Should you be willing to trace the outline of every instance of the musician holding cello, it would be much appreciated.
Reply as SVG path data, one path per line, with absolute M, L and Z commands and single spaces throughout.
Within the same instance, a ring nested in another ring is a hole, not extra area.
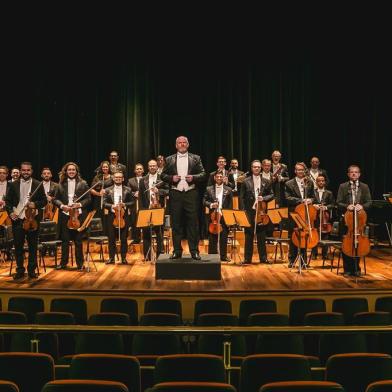
M 153 159 L 148 162 L 148 172 L 139 183 L 139 202 L 140 209 L 144 209 L 165 208 L 165 200 L 169 193 L 169 185 L 163 181 L 160 174 L 158 174 L 158 165 L 156 160 Z M 151 252 L 149 252 L 151 245 L 151 235 L 150 228 L 143 228 L 143 246 L 144 260 L 149 261 L 151 260 Z M 157 226 L 152 229 L 156 233 L 157 247 L 156 258 L 163 252 L 163 240 L 162 227 Z
M 371 194 L 368 185 L 359 181 L 361 174 L 359 166 L 355 165 L 349 166 L 347 174 L 349 179 L 347 182 L 340 184 L 337 197 L 337 204 L 340 211 L 345 214 L 344 217 L 347 228 L 347 233 L 343 236 L 342 251 L 343 255 L 344 271 L 345 275 L 352 276 L 360 276 L 361 272 L 359 264 L 360 258 L 368 253 L 370 249 L 369 240 L 362 232 L 366 223 L 366 212 L 371 206 Z
M 135 204 L 135 199 L 130 188 L 123 185 L 124 179 L 124 175 L 122 171 L 118 171 L 113 174 L 114 185 L 106 188 L 104 196 L 104 208 L 109 211 L 108 220 L 109 254 L 109 259 L 105 264 L 114 264 L 116 249 L 116 233 L 119 233 L 121 260 L 121 264 L 127 264 L 126 256 L 128 248 L 127 238 L 130 221 L 130 215 L 132 206 Z
M 305 263 L 307 262 L 307 255 L 306 249 L 308 249 L 315 243 L 315 247 L 318 242 L 318 233 L 311 230 L 314 229 L 313 223 L 316 216 L 316 210 L 312 205 L 314 201 L 314 191 L 313 182 L 305 175 L 307 168 L 303 162 L 297 162 L 295 166 L 295 177 L 285 183 L 285 198 L 287 202 L 289 214 L 289 236 L 291 240 L 289 246 L 289 267 L 292 267 L 297 254 L 297 249 L 301 248 L 301 253 Z M 300 243 L 296 243 L 296 232 L 294 232 L 295 224 L 289 213 L 294 211 L 299 214 L 308 227 L 308 232 L 304 233 L 306 235 L 305 240 L 305 244 Z
M 227 256 L 227 248 L 228 228 L 221 215 L 221 209 L 233 209 L 233 192 L 231 187 L 224 184 L 224 174 L 218 170 L 214 176 L 214 185 L 208 186 L 206 189 L 203 200 L 203 205 L 209 208 L 209 237 L 208 254 L 214 254 L 218 253 L 218 242 L 219 244 L 219 250 L 220 260 L 223 261 L 230 262 L 230 260 Z
M 274 194 L 272 190 L 271 182 L 261 177 L 261 163 L 258 159 L 251 162 L 251 171 L 252 175 L 246 178 L 241 186 L 240 201 L 240 208 L 246 211 L 248 219 L 252 226 L 245 229 L 245 247 L 244 264 L 251 264 L 252 260 L 254 235 L 256 235 L 259 258 L 261 263 L 267 263 L 267 255 L 265 241 L 267 226 L 269 222 L 269 218 L 266 214 L 266 205 L 269 201 L 274 199 Z
M 27 265 L 28 277 L 32 279 L 37 278 L 36 270 L 37 264 L 38 226 L 42 216 L 42 208 L 46 205 L 47 201 L 42 183 L 32 177 L 33 170 L 31 162 L 22 162 L 20 169 L 21 177 L 17 180 L 8 184 L 7 193 L 5 199 L 5 207 L 9 216 L 12 221 L 12 228 L 14 240 L 16 263 L 17 265 L 16 272 L 13 276 L 14 281 L 25 277 L 24 258 L 24 245 L 25 239 L 27 239 L 29 256 Z
M 71 239 L 75 244 L 75 257 L 78 271 L 83 270 L 83 255 L 82 240 L 83 232 L 78 230 L 82 224 L 87 215 L 87 207 L 91 202 L 91 197 L 90 190 L 85 180 L 81 179 L 79 167 L 75 162 L 68 162 L 63 166 L 59 175 L 59 184 L 56 191 L 53 202 L 61 211 L 59 214 L 60 238 L 62 241 L 61 258 L 61 262 L 57 269 L 66 269 L 69 257 L 69 243 Z

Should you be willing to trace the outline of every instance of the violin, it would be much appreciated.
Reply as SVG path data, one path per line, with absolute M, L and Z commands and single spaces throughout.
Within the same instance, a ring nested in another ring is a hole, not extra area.
M 67 223 L 67 227 L 70 229 L 76 230 L 80 228 L 81 224 L 79 218 L 80 213 L 79 212 L 79 208 L 73 207 L 69 210 L 69 218 Z M 74 197 L 74 203 L 76 203 L 75 196 Z
M 321 234 L 327 234 L 331 232 L 332 230 L 332 224 L 330 221 L 330 213 L 326 210 L 320 208 L 319 213 L 319 236 L 321 239 Z M 321 202 L 321 206 L 324 206 L 323 202 L 322 204 Z
M 342 244 L 342 252 L 346 255 L 350 257 L 362 257 L 367 255 L 370 251 L 370 241 L 367 235 L 365 235 L 365 230 L 367 219 L 367 215 L 364 209 L 357 211 L 354 207 L 353 211 L 346 211 L 344 217 L 345 221 L 348 231 L 343 237 Z
M 5 203 L 1 205 L 0 206 L 0 226 L 7 226 L 11 225 L 11 220 L 8 215 L 7 213 L 4 209 Z M 5 195 L 4 195 L 2 199 L 4 202 Z
M 115 207 L 115 216 L 113 222 L 113 226 L 117 228 L 121 229 L 125 227 L 125 221 L 124 217 L 125 211 L 121 206 L 122 201 L 120 195 L 119 202 L 119 203 L 117 207 Z
M 37 209 L 35 208 L 28 207 L 28 205 L 31 195 L 30 196 L 29 194 L 27 203 L 25 207 L 25 217 L 23 223 L 23 229 L 26 231 L 36 231 L 38 228 L 38 224 L 36 219 L 35 218 L 37 214 L 36 213 Z
M 220 222 L 221 218 L 221 214 L 219 211 L 219 207 L 218 207 L 211 212 L 210 217 L 209 232 L 212 234 L 218 234 L 222 232 L 222 226 Z M 217 203 L 218 201 L 218 199 L 217 199 L 213 202 Z
M 260 201 L 258 200 L 258 196 L 262 193 L 258 188 L 256 191 L 256 198 L 255 207 L 256 211 L 255 218 L 255 224 L 263 226 L 267 225 L 270 221 L 270 219 L 267 213 L 267 208 L 268 210 L 267 203 L 264 201 Z M 262 186 L 263 188 L 263 183 Z
M 151 192 L 151 196 L 150 209 L 157 209 L 161 208 L 161 207 L 159 200 L 159 195 L 158 191 L 156 194 L 152 189 Z M 152 185 L 155 187 L 155 184 Z
M 55 213 L 55 209 L 56 209 L 52 202 L 48 200 L 48 201 L 45 207 L 44 208 L 43 216 L 43 220 L 47 220 L 52 221 L 54 217 Z

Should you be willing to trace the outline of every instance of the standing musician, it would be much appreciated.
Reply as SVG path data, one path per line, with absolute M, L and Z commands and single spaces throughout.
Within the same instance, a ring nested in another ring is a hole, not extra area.
M 214 180 L 215 184 L 207 187 L 204 195 L 203 202 L 204 206 L 209 208 L 210 212 L 210 218 L 213 211 L 218 213 L 219 222 L 210 222 L 219 227 L 216 227 L 218 234 L 212 233 L 209 230 L 209 237 L 208 254 L 217 254 L 218 235 L 219 237 L 219 252 L 221 261 L 225 261 L 229 262 L 230 260 L 227 256 L 227 248 L 228 228 L 221 216 L 221 209 L 233 209 L 233 193 L 231 187 L 223 184 L 224 176 L 219 170 L 215 173 Z
M 161 174 L 165 164 L 165 157 L 162 155 L 158 155 L 156 158 L 156 160 L 158 167 L 157 173 L 160 175 Z
M 203 182 L 205 178 L 205 172 L 200 156 L 188 152 L 189 145 L 188 138 L 181 136 L 176 139 L 176 145 L 177 153 L 166 158 L 166 163 L 161 175 L 161 178 L 170 185 L 169 196 L 173 230 L 173 240 L 174 250 L 171 259 L 177 259 L 182 257 L 182 250 L 181 241 L 185 231 L 188 241 L 191 257 L 196 260 L 201 260 L 198 248 L 199 237 L 198 220 L 198 203 L 199 199 L 198 192 L 196 185 Z
M 7 188 L 8 182 L 7 183 L 8 172 L 8 168 L 5 166 L 0 166 L 0 211 L 3 211 L 5 206 L 5 197 L 7 192 Z
M 10 182 L 13 182 L 19 179 L 20 177 L 20 169 L 17 167 L 13 167 L 11 170 L 11 178 Z
M 22 162 L 20 168 L 21 178 L 9 184 L 5 200 L 6 204 L 5 207 L 9 216 L 12 221 L 12 229 L 14 240 L 16 263 L 17 265 L 16 272 L 13 276 L 14 280 L 20 279 L 25 276 L 24 257 L 24 245 L 25 239 L 27 239 L 29 255 L 27 269 L 29 278 L 37 278 L 36 270 L 37 266 L 38 227 L 42 214 L 42 208 L 46 205 L 47 201 L 44 190 L 39 181 L 32 178 L 33 169 L 31 162 Z M 32 225 L 24 225 L 31 219 L 25 214 L 30 215 L 35 222 L 31 221 Z
M 113 176 L 110 171 L 110 163 L 107 161 L 102 161 L 100 165 L 98 171 L 96 175 L 92 181 L 92 185 L 97 184 L 94 188 L 90 190 L 92 197 L 92 209 L 96 211 L 94 216 L 102 218 L 103 231 L 105 235 L 108 233 L 108 225 L 106 221 L 104 204 L 104 200 L 105 190 L 110 187 L 114 185 Z
M 277 207 L 283 207 L 286 205 L 285 196 L 285 182 L 289 180 L 289 174 L 287 165 L 280 162 L 281 158 L 281 153 L 276 150 L 271 154 L 272 162 L 272 166 L 271 170 L 273 182 L 272 187 L 275 196 Z
M 220 171 L 223 175 L 223 183 L 233 189 L 235 186 L 235 182 L 232 174 L 227 170 L 226 169 L 226 158 L 222 156 L 219 156 L 217 160 L 217 170 L 210 173 L 208 181 L 207 186 L 210 186 L 215 184 L 215 182 L 214 178 L 217 171 Z
M 266 226 L 262 225 L 256 225 L 256 207 L 258 202 L 263 202 L 267 203 L 275 198 L 272 189 L 271 182 L 262 178 L 261 173 L 261 163 L 258 159 L 251 162 L 251 176 L 246 178 L 241 186 L 240 203 L 241 209 L 245 210 L 251 227 L 245 229 L 245 247 L 244 264 L 251 264 L 252 260 L 254 235 L 256 226 L 257 245 L 259 258 L 261 263 L 267 263 L 267 255 L 265 242 L 266 232 Z
M 326 177 L 322 174 L 318 174 L 316 181 L 316 186 L 314 190 L 314 206 L 318 212 L 317 218 L 315 226 L 319 231 L 320 219 L 320 210 L 328 212 L 331 217 L 332 210 L 335 206 L 335 199 L 332 191 L 326 189 Z M 326 258 L 328 249 L 328 246 L 323 246 L 322 250 L 322 254 L 323 258 Z M 327 240 L 329 238 L 329 234 L 323 234 L 321 239 Z M 312 252 L 315 257 L 317 256 L 317 247 L 315 247 Z
M 267 159 L 265 159 L 261 162 L 262 170 L 261 175 L 263 179 L 264 179 L 272 183 L 273 181 L 273 176 L 271 170 L 272 164 L 271 160 Z
M 126 256 L 128 248 L 127 238 L 129 226 L 129 220 L 131 209 L 131 207 L 136 203 L 130 188 L 123 185 L 124 179 L 123 172 L 119 171 L 113 174 L 114 185 L 111 186 L 105 189 L 104 200 L 104 208 L 109 211 L 108 218 L 109 253 L 109 259 L 105 264 L 114 264 L 116 249 L 116 233 L 120 231 L 121 255 L 121 264 L 127 264 Z
M 236 158 L 232 158 L 230 162 L 229 174 L 231 174 L 233 178 L 234 184 L 234 190 L 233 188 L 234 193 L 235 193 L 239 192 L 239 188 L 241 184 L 241 182 L 237 182 L 238 178 L 245 175 L 246 174 L 242 171 L 238 169 L 239 165 L 238 161 Z
M 76 208 L 79 215 L 79 220 L 82 225 L 87 215 L 87 208 L 91 201 L 91 193 L 87 192 L 89 188 L 85 180 L 81 179 L 79 167 L 75 162 L 68 162 L 63 166 L 59 175 L 59 184 L 53 202 L 61 211 L 59 215 L 60 237 L 62 241 L 61 262 L 57 269 L 66 269 L 69 257 L 69 244 L 70 240 L 74 241 L 75 247 L 75 254 L 77 270 L 83 270 L 83 254 L 82 241 L 83 233 L 75 229 L 68 228 L 68 223 L 70 219 L 70 210 Z M 84 196 L 76 202 L 74 201 L 84 194 Z
M 52 181 L 52 173 L 50 168 L 46 167 L 44 167 L 41 172 L 41 176 L 47 200 L 47 204 L 45 207 L 44 211 L 43 220 L 48 219 L 50 220 L 51 218 L 46 217 L 46 210 L 49 206 L 53 208 L 52 202 L 58 185 L 57 183 Z M 53 210 L 49 211 L 52 215 Z
M 158 172 L 157 160 L 150 160 L 148 163 L 148 174 L 140 181 L 139 188 L 139 193 L 140 209 L 160 208 L 164 208 L 165 204 L 165 199 L 169 193 L 169 186 L 161 179 L 161 175 Z M 151 252 L 149 252 L 151 246 L 151 233 L 149 228 L 143 228 L 143 251 L 145 260 L 151 260 Z M 162 227 L 155 226 L 153 229 L 156 235 L 157 243 L 157 247 L 156 258 L 163 252 L 163 242 Z
M 347 182 L 340 184 L 337 197 L 337 204 L 339 209 L 343 214 L 347 211 L 352 211 L 354 210 L 359 211 L 363 209 L 366 211 L 371 207 L 371 194 L 368 185 L 359 181 L 361 174 L 360 168 L 356 165 L 349 166 L 347 174 L 349 179 Z M 349 257 L 343 253 L 344 271 L 346 275 L 360 276 L 361 271 L 359 264 L 359 257 Z M 353 194 L 355 199 L 353 201 Z
M 320 169 L 320 161 L 318 157 L 312 157 L 310 161 L 311 166 L 309 170 L 309 175 L 312 181 L 313 181 L 314 187 L 316 187 L 316 182 L 317 178 L 320 174 L 324 176 L 326 187 L 329 183 L 329 179 L 326 170 L 322 169 Z
M 140 233 L 141 233 L 140 229 L 136 227 L 136 220 L 137 214 L 139 207 L 139 186 L 140 182 L 143 177 L 144 173 L 144 168 L 141 163 L 137 163 L 134 168 L 134 172 L 135 176 L 129 179 L 127 185 L 131 190 L 134 197 L 136 201 L 134 205 L 131 210 L 130 222 L 131 228 L 131 237 L 134 244 L 139 244 L 141 237 Z
M 289 212 L 294 212 L 296 206 L 303 204 L 309 205 L 314 203 L 314 191 L 313 182 L 304 176 L 307 170 L 306 165 L 302 162 L 297 162 L 295 166 L 295 177 L 285 183 L 285 197 L 288 205 L 289 217 L 289 235 L 290 239 L 289 250 L 289 266 L 291 268 L 296 257 L 296 248 L 291 239 L 293 231 L 294 231 L 295 223 L 291 217 Z M 306 264 L 307 258 L 306 249 L 301 251 Z

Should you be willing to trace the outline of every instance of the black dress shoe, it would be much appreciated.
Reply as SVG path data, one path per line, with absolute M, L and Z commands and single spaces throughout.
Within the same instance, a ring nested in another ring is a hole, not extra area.
M 124 265 L 128 264 L 128 263 L 126 259 L 122 259 L 121 262 L 121 264 L 125 264 Z
M 170 255 L 170 259 L 178 259 L 182 258 L 182 253 L 180 252 L 173 252 L 171 256 Z
M 248 260 L 245 260 L 241 263 L 244 264 L 252 264 L 252 262 Z
M 16 280 L 21 279 L 25 277 L 25 273 L 23 272 L 18 272 L 13 275 L 13 279 Z
M 200 256 L 199 252 L 195 251 L 197 252 L 192 252 L 191 255 L 192 259 L 197 260 L 201 260 L 201 256 Z
M 77 266 L 77 271 L 83 271 L 85 269 L 84 265 L 80 265 L 82 266 Z
M 28 273 L 28 277 L 31 279 L 36 279 L 38 278 L 38 274 L 34 272 L 30 272 L 32 273 Z
M 66 265 L 63 265 L 61 264 L 57 266 L 54 268 L 57 270 L 65 270 L 67 268 Z
M 231 262 L 231 259 L 229 257 L 225 256 L 226 257 L 221 257 L 221 261 L 227 262 Z
M 106 264 L 115 264 L 114 260 L 113 259 L 109 259 L 109 260 L 104 263 Z

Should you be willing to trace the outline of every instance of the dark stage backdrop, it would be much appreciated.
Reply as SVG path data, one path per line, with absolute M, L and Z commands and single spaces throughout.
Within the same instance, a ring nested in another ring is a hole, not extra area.
M 59 62 L 53 60 L 39 65 L 30 58 L 27 63 L 21 62 L 7 73 L 5 86 L 0 93 L 3 97 L 2 144 L 0 163 L 12 166 L 23 160 L 31 160 L 37 172 L 44 166 L 50 166 L 56 174 L 65 162 L 73 160 L 79 163 L 84 177 L 90 181 L 99 162 L 106 158 L 112 149 L 120 151 L 120 161 L 127 164 L 130 174 L 136 161 L 144 163 L 158 154 L 169 155 L 175 151 L 174 144 L 177 135 L 187 135 L 191 143 L 190 151 L 201 155 L 207 171 L 215 170 L 215 160 L 218 155 L 238 158 L 242 169 L 247 169 L 251 160 L 269 157 L 273 149 L 279 149 L 292 174 L 295 161 L 309 161 L 312 156 L 319 156 L 323 167 L 329 171 L 332 189 L 336 191 L 338 184 L 346 179 L 346 169 L 349 164 L 356 163 L 362 167 L 363 181 L 369 183 L 374 198 L 380 198 L 383 192 L 392 190 L 391 125 L 391 103 L 388 70 L 380 65 L 350 61 L 281 61 L 248 64 L 199 61 L 165 62 L 163 58 L 156 64 L 143 65 L 114 59 L 111 63 L 79 63 L 77 59 Z

